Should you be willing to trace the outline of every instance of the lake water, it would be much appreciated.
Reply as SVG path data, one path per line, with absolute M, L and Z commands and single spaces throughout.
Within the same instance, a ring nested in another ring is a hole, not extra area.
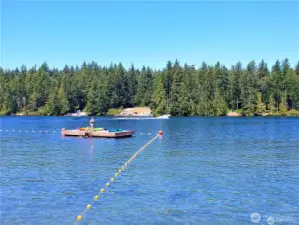
M 74 224 L 76 218 L 122 164 L 136 151 L 156 135 L 159 129 L 165 133 L 144 150 L 115 181 L 85 215 L 80 224 L 210 224 L 258 224 L 299 224 L 299 118 L 173 118 L 166 120 L 151 119 L 135 120 L 122 120 L 106 117 L 95 117 L 95 127 L 132 129 L 136 131 L 134 138 L 118 139 L 98 139 L 62 137 L 60 133 L 61 128 L 71 129 L 88 125 L 89 118 L 53 117 L 0 117 L 1 165 L 0 220 L 1 224 Z

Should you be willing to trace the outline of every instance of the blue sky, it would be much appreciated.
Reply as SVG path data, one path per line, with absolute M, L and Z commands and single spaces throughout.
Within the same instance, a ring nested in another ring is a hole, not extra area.
M 181 63 L 200 65 L 204 61 L 211 65 L 218 61 L 228 66 L 240 61 L 245 64 L 252 60 L 259 62 L 263 59 L 271 66 L 278 59 L 289 58 L 291 65 L 295 65 L 299 60 L 299 2 L 267 1 L 262 2 L 250 1 L 214 1 L 210 2 L 200 1 L 165 1 L 161 2 L 155 1 L 80 1 L 2 0 L 1 37 L 1 66 L 5 68 L 14 68 L 23 64 L 29 67 L 42 64 L 45 60 L 50 67 L 62 68 L 65 64 L 72 65 L 81 65 L 84 60 L 88 62 L 95 61 L 101 65 L 122 62 L 126 67 L 132 63 L 136 66 L 148 65 L 154 68 L 163 68 L 168 60 L 178 59 Z

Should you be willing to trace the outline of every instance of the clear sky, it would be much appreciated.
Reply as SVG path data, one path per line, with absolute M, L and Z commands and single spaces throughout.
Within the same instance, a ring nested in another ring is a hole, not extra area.
M 42 64 L 45 60 L 50 67 L 62 68 L 65 64 L 72 65 L 81 65 L 84 60 L 88 62 L 95 61 L 101 65 L 122 62 L 127 68 L 132 62 L 136 66 L 148 65 L 154 68 L 163 68 L 168 60 L 178 59 L 181 63 L 200 65 L 204 61 L 211 65 L 218 61 L 228 66 L 240 61 L 247 64 L 251 59 L 259 62 L 263 59 L 271 66 L 278 59 L 288 58 L 293 67 L 299 60 L 299 1 L 288 2 L 282 1 L 266 1 L 262 2 L 252 1 L 214 1 L 210 2 L 202 1 L 135 1 L 76 1 L 10 0 L 2 0 L 1 25 L 1 66 L 5 68 L 14 68 L 23 64 L 29 67 Z

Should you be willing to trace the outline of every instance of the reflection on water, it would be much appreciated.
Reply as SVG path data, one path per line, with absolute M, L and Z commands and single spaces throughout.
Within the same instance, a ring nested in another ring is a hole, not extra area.
M 93 161 L 94 149 L 94 142 L 93 138 L 89 138 L 90 142 L 90 149 L 89 154 L 90 152 L 90 160 Z

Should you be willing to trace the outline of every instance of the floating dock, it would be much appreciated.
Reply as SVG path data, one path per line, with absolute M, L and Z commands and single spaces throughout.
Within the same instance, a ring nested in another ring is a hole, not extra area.
M 109 138 L 119 138 L 132 137 L 132 135 L 136 132 L 134 131 L 125 130 L 119 131 L 114 131 L 112 132 L 108 130 L 94 131 L 87 131 L 78 129 L 76 130 L 70 130 L 62 129 L 61 132 L 63 136 L 73 136 L 90 137 Z

